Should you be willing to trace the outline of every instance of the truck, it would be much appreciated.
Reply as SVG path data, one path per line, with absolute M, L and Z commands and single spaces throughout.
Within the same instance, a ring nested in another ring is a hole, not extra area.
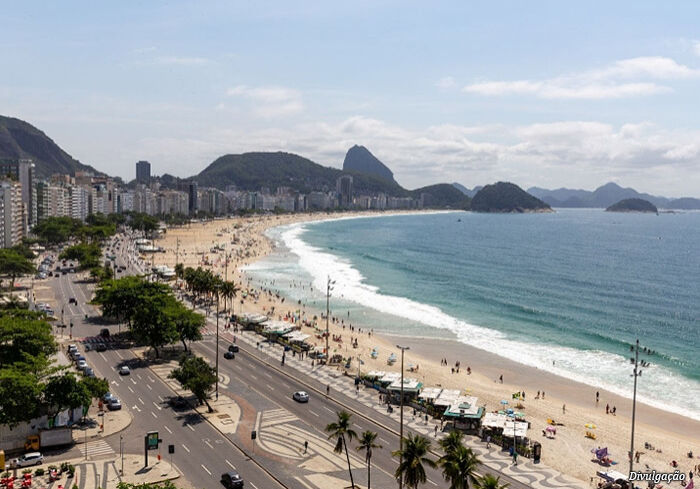
M 24 446 L 26 450 L 38 451 L 40 449 L 72 444 L 73 443 L 72 432 L 71 428 L 67 427 L 59 427 L 51 429 L 41 429 L 38 434 L 28 436 Z

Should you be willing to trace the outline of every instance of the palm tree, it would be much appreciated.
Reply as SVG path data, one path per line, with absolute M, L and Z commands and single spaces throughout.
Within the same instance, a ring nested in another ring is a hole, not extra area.
M 325 430 L 328 434 L 328 439 L 335 439 L 336 443 L 334 448 L 334 452 L 339 454 L 345 451 L 350 475 L 351 487 L 354 489 L 354 482 L 347 444 L 347 442 L 357 438 L 356 431 L 352 430 L 350 420 L 351 414 L 344 410 L 337 413 L 338 418 L 336 422 L 331 423 L 326 426 Z
M 371 464 L 372 452 L 374 448 L 382 448 L 382 446 L 374 443 L 374 442 L 378 435 L 374 432 L 367 430 L 359 437 L 358 442 L 359 444 L 356 448 L 357 451 L 365 451 L 365 461 L 367 465 L 367 489 L 370 489 L 371 475 L 370 471 L 371 469 Z
M 234 282 L 230 281 L 222 281 L 220 292 L 225 301 L 224 306 L 224 311 L 226 311 L 228 305 L 228 301 L 233 299 L 237 294 L 240 289 L 236 286 Z
M 468 489 L 470 480 L 474 484 L 478 484 L 478 479 L 475 472 L 480 462 L 471 449 L 460 444 L 460 445 L 440 458 L 438 462 L 443 470 L 443 477 L 450 482 L 449 489 Z
M 424 467 L 424 464 L 430 467 L 436 467 L 436 463 L 426 456 L 430 450 L 431 444 L 430 440 L 420 435 L 409 435 L 404 439 L 402 444 L 403 448 L 392 453 L 393 456 L 400 457 L 400 463 L 396 470 L 395 475 L 397 480 L 403 479 L 404 484 L 410 488 L 417 489 L 419 484 L 424 484 L 427 479 Z
M 477 479 L 477 481 L 475 485 L 476 489 L 506 489 L 509 487 L 509 483 L 500 484 L 500 477 L 493 476 L 492 474 L 486 474 L 482 477 Z
M 449 432 L 447 436 L 443 438 L 439 441 L 439 444 L 445 453 L 446 454 L 454 453 L 459 447 L 463 446 L 463 432 L 457 429 L 454 429 Z

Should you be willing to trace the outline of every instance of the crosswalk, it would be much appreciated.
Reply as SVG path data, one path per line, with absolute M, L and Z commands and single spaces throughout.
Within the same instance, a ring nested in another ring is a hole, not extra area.
M 81 452 L 84 454 L 87 449 L 87 457 L 102 457 L 111 456 L 115 455 L 115 451 L 112 448 L 106 441 L 102 440 L 97 440 L 93 441 L 90 441 L 80 447 Z

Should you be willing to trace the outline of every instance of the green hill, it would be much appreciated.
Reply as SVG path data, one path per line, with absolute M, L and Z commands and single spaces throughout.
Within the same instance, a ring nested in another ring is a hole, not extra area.
M 545 212 L 552 212 L 551 207 L 547 204 L 539 199 L 529 194 L 516 185 L 508 182 L 498 182 L 498 183 L 484 186 L 474 197 L 471 202 L 471 209 L 477 212 L 504 213 Z
M 431 195 L 426 203 L 426 207 L 434 207 L 460 209 L 468 210 L 470 207 L 470 198 L 451 184 L 438 184 L 424 187 L 411 191 L 411 195 L 415 198 L 420 198 L 423 193 Z
M 90 166 L 81 163 L 72 157 L 62 149 L 50 138 L 44 133 L 30 124 L 19 119 L 4 116 L 0 116 L 0 159 L 7 159 L 30 158 L 35 162 L 35 172 L 38 178 L 47 178 L 56 173 L 69 174 L 74 175 L 76 171 L 88 171 L 97 174 L 103 174 Z
M 630 199 L 624 199 L 610 206 L 605 210 L 608 212 L 635 212 L 654 213 L 658 213 L 658 208 L 648 201 L 636 198 L 632 198 Z

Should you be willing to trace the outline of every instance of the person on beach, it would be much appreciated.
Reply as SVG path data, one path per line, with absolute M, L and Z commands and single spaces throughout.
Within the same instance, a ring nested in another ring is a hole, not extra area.
M 566 414 L 566 406 L 564 403 L 562 407 L 563 414 Z
M 610 410 L 610 408 L 609 404 L 606 404 L 606 415 L 609 414 Z
M 599 397 L 600 395 L 598 390 L 596 393 L 596 406 L 599 402 Z
M 613 406 L 612 411 L 613 416 L 616 416 L 616 406 Z
M 503 377 L 502 373 L 499 377 L 499 380 L 502 385 L 503 383 Z

